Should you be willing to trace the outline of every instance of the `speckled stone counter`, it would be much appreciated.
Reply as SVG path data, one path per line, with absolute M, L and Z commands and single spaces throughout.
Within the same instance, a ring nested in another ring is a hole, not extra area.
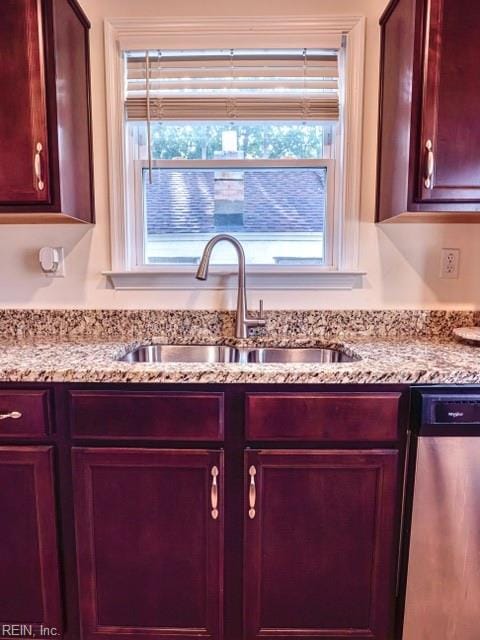
M 428 339 L 348 339 L 347 340 L 333 343 L 303 340 L 287 343 L 292 346 L 338 346 L 362 358 L 358 361 L 349 363 L 319 364 L 130 364 L 116 360 L 137 343 L 117 341 L 99 341 L 21 342 L 0 345 L 0 382 L 56 382 L 168 383 L 384 383 L 480 383 L 480 349 L 462 345 L 450 340 L 436 338 Z
M 453 327 L 474 325 L 480 319 L 475 312 L 409 311 L 269 312 L 266 334 L 242 343 L 258 346 L 325 346 L 341 348 L 361 359 L 355 362 L 328 364 L 131 364 L 117 361 L 129 349 L 139 344 L 154 342 L 171 343 L 236 344 L 233 334 L 233 317 L 231 313 L 168 311 L 40 311 L 0 310 L 0 382 L 42 382 L 179 383 L 454 383 L 480 383 L 480 348 L 458 343 L 450 336 Z
M 117 338 L 150 338 L 154 336 L 161 336 L 170 342 L 209 341 L 234 335 L 234 313 L 230 311 L 150 310 L 91 310 L 75 309 L 71 310 L 55 309 L 50 310 L 0 309 L 0 337 L 17 339 L 30 338 L 52 339 L 71 338 L 106 339 Z M 468 327 L 480 323 L 480 312 L 466 311 L 387 310 L 283 310 L 266 312 L 265 336 L 291 339 L 303 337 L 329 339 L 352 336 L 379 337 L 400 337 L 404 336 L 427 337 L 449 336 L 453 327 Z

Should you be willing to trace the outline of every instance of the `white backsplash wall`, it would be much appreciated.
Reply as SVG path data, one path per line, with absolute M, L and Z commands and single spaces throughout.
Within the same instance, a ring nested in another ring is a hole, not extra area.
M 374 226 L 379 46 L 378 19 L 386 4 L 386 0 L 293 0 L 244 0 L 240 3 L 229 0 L 178 0 L 174 3 L 154 0 L 80 0 L 92 23 L 91 46 L 95 180 L 97 223 L 94 227 L 71 225 L 0 225 L 0 307 L 174 308 L 232 307 L 235 292 L 199 291 L 192 279 L 192 291 L 114 291 L 100 272 L 110 269 L 108 178 L 106 133 L 103 22 L 105 17 L 171 15 L 179 16 L 204 15 L 295 15 L 336 14 L 365 15 L 367 19 L 364 128 L 362 179 L 360 269 L 367 271 L 363 288 L 350 291 L 251 291 L 250 306 L 256 308 L 258 297 L 264 297 L 267 308 L 480 308 L 480 227 L 476 225 L 402 224 Z M 44 245 L 66 247 L 66 278 L 47 278 L 40 271 L 37 259 L 38 249 Z M 440 280 L 440 252 L 443 247 L 461 249 L 459 280 Z

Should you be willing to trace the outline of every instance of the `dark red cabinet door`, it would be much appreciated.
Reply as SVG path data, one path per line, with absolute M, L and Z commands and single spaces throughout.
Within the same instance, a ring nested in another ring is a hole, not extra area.
M 426 201 L 434 200 L 453 202 L 480 202 L 480 75 L 478 65 L 479 54 L 478 35 L 480 31 L 480 3 L 476 0 L 427 0 L 427 14 L 426 59 L 423 95 L 421 149 L 420 198 Z M 429 150 L 431 155 L 429 175 L 428 160 Z
M 246 452 L 245 565 L 245 627 L 247 640 L 265 638 L 307 640 L 314 638 L 355 638 L 385 640 L 391 636 L 395 587 L 395 537 L 394 524 L 397 499 L 397 452 L 381 450 L 361 451 L 253 451 Z
M 39 0 L 2 0 L 0 10 L 0 84 L 1 88 L 0 111 L 0 204 L 23 204 L 49 202 L 48 157 L 45 92 L 44 77 L 45 72 L 42 45 L 41 4 Z
M 151 640 L 200 638 L 220 640 L 222 636 L 223 550 L 223 453 L 204 450 L 171 450 L 104 448 L 73 448 L 75 504 L 82 640 L 119 639 Z
M 61 611 L 55 505 L 53 485 L 52 447 L 35 446 L 31 447 L 0 447 L 0 512 L 1 516 L 0 537 L 0 638 L 14 636 L 12 625 L 25 625 L 24 632 L 34 632 L 39 636 L 41 624 L 57 637 L 61 637 Z

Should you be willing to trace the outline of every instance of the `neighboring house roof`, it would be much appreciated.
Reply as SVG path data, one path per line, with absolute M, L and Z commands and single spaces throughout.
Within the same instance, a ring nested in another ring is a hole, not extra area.
M 322 168 L 306 169 L 244 169 L 243 225 L 218 224 L 215 218 L 215 169 L 158 169 L 153 171 L 152 184 L 145 180 L 145 197 L 148 235 L 191 233 L 214 233 L 218 231 L 233 230 L 249 232 L 323 232 L 326 211 L 326 169 Z

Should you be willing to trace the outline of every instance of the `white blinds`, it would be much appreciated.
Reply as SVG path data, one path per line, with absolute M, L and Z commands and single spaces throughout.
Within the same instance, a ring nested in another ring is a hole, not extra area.
M 230 50 L 213 51 L 163 52 L 129 52 L 125 53 L 126 69 L 126 115 L 129 120 L 146 120 L 149 112 L 151 120 L 215 120 L 228 119 L 251 120 L 337 120 L 339 110 L 338 87 L 338 58 L 336 50 Z

